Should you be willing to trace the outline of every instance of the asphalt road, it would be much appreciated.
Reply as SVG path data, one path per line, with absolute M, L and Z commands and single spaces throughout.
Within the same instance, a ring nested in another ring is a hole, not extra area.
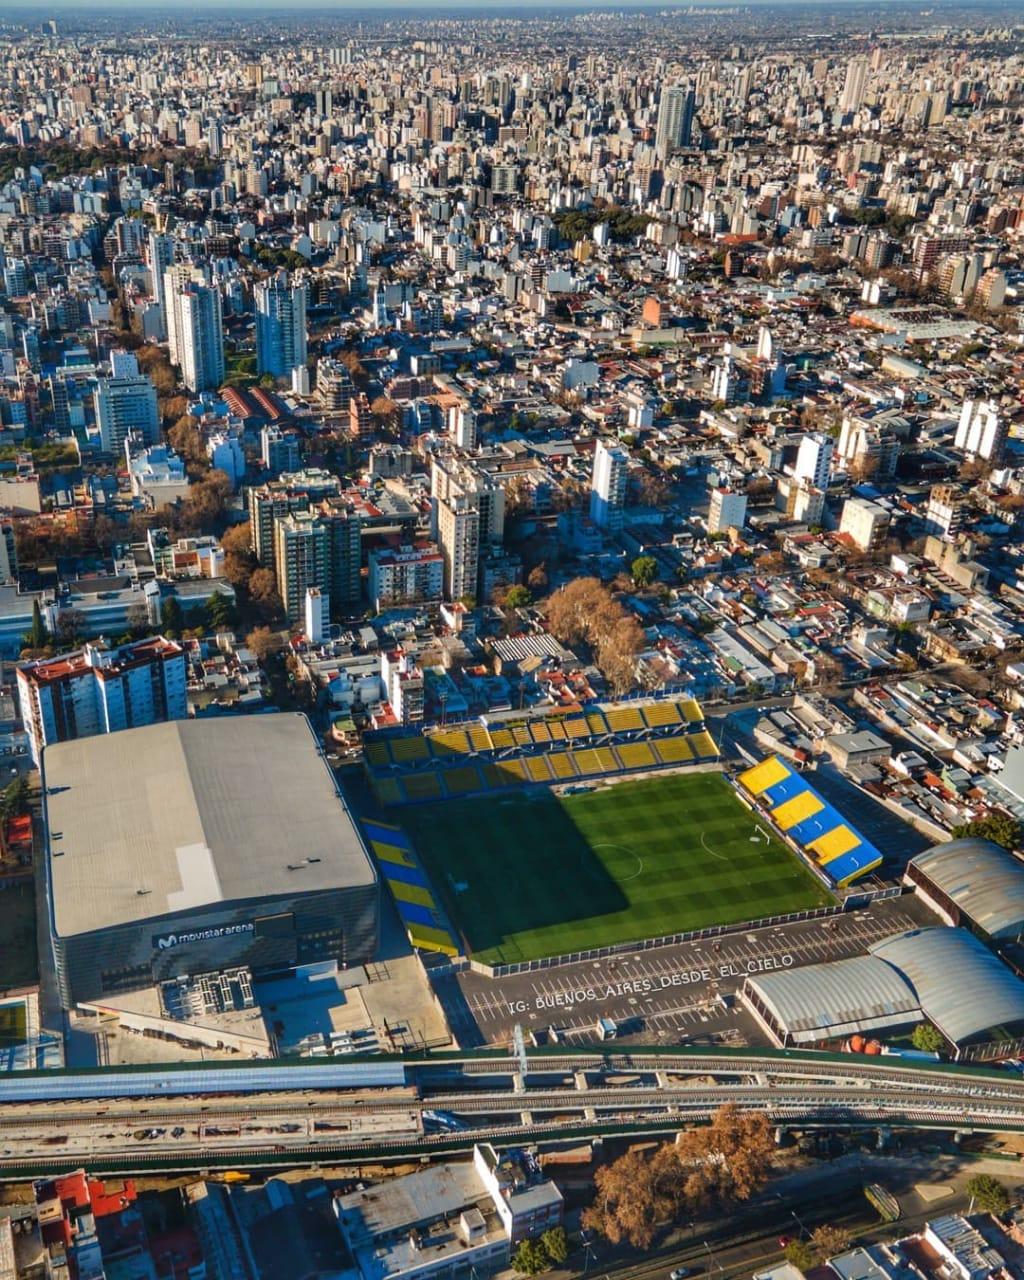
M 462 1047 L 509 1042 L 516 1023 L 537 1034 L 556 1029 L 569 1039 L 593 1039 L 598 1018 L 610 1018 L 620 1025 L 620 1035 L 639 1036 L 647 1043 L 765 1043 L 753 1020 L 731 998 L 749 975 L 804 966 L 864 954 L 871 943 L 900 931 L 935 922 L 917 898 L 906 896 L 824 921 L 816 920 L 727 935 L 716 941 L 698 941 L 494 979 L 469 971 L 437 980 L 434 985 L 455 1037 Z

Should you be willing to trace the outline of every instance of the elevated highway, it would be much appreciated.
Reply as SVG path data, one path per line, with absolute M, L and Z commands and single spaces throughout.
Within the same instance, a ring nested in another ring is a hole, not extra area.
M 921 1127 L 1024 1132 L 1024 1078 L 1006 1071 L 855 1056 L 771 1051 L 664 1051 L 608 1048 L 575 1053 L 530 1051 L 526 1061 L 488 1052 L 345 1062 L 223 1066 L 12 1075 L 0 1090 L 0 1162 L 7 1177 L 25 1177 L 81 1165 L 103 1172 L 341 1163 L 447 1153 L 484 1141 L 499 1145 L 553 1143 L 614 1134 L 659 1134 L 707 1120 L 725 1102 L 766 1113 L 775 1124 L 840 1127 Z

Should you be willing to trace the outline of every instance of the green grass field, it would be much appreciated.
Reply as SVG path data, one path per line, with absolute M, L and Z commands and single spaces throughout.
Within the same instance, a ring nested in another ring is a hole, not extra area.
M 474 957 L 487 963 L 510 963 L 818 907 L 833 900 L 792 853 L 759 826 L 718 773 L 694 773 L 623 783 L 591 793 L 559 797 L 547 792 L 445 802 L 403 811 L 401 816 L 435 888 Z

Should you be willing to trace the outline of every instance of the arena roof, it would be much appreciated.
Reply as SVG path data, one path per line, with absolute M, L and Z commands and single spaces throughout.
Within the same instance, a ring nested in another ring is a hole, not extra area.
M 1024 864 L 996 843 L 976 838 L 964 838 L 937 845 L 911 859 L 911 865 L 920 871 L 965 914 L 992 938 L 1018 937 L 1024 930 Z
M 871 953 L 893 967 L 916 992 L 923 1012 L 950 1041 L 959 1044 L 975 1039 L 996 1028 L 1024 1023 L 1024 984 L 981 941 L 961 928 L 933 927 L 908 931 L 873 944 L 869 949 Z
M 903 1022 L 920 1021 L 921 1015 L 917 996 L 903 977 L 882 960 L 871 956 L 861 956 L 829 963 L 812 965 L 798 969 L 761 974 L 747 980 L 746 988 L 755 994 L 764 1008 L 797 1044 L 873 1030 Z
M 170 722 L 57 744 L 45 749 L 42 765 L 53 922 L 57 935 L 65 937 L 235 902 L 370 885 L 377 879 L 358 828 L 342 800 L 307 719 L 299 713 Z

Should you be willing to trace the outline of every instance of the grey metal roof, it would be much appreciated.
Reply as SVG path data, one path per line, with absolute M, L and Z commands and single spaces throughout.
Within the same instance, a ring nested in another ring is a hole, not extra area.
M 374 884 L 377 877 L 358 829 L 339 794 L 307 720 L 301 713 L 170 722 L 57 744 L 45 749 L 42 761 L 54 927 L 61 937 L 162 917 L 184 915 L 230 903 Z
M 762 1003 L 796 1042 L 809 1042 L 831 1036 L 871 1030 L 902 1021 L 919 1021 L 920 1011 L 916 994 L 904 979 L 887 964 L 871 956 L 860 956 L 835 962 L 763 974 L 747 979 L 747 988 L 758 995 Z
M 884 961 L 904 977 L 916 993 L 923 1013 L 952 1041 L 959 1044 L 979 1037 L 995 1028 L 1024 1022 L 1024 984 L 979 940 L 961 928 L 933 927 L 908 931 L 877 942 L 869 948 L 872 955 Z
M 968 916 L 992 938 L 1015 937 L 1024 932 L 1024 863 L 995 843 L 978 838 L 963 838 L 935 846 L 912 859 L 912 865 L 920 870 Z

